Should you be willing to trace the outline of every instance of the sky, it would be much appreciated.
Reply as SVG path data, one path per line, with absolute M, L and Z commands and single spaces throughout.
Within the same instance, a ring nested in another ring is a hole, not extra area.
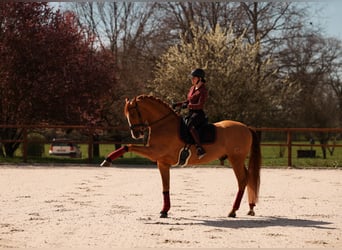
M 323 1 L 319 0 L 317 1 L 306 2 L 316 9 L 316 8 L 321 10 L 313 16 L 312 21 L 313 24 L 320 23 L 321 28 L 322 28 L 327 36 L 331 36 L 342 40 L 342 0 L 327 0 Z M 60 6 L 60 3 L 50 3 L 55 7 Z
M 335 1 L 326 1 L 312 2 L 312 4 L 316 4 L 322 7 L 322 12 L 320 13 L 321 17 L 320 20 L 321 26 L 325 31 L 328 36 L 332 36 L 341 40 L 342 40 L 342 1 L 338 0 L 333 0 Z

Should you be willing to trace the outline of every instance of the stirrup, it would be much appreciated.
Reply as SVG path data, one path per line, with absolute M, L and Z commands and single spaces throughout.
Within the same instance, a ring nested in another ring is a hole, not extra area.
M 206 154 L 206 153 L 202 146 L 196 146 L 197 153 L 198 159 L 199 159 L 203 158 Z

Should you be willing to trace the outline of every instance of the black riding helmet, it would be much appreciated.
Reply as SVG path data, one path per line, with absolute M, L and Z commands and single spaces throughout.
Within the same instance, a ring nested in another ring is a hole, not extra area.
M 195 69 L 191 72 L 191 76 L 194 77 L 200 77 L 202 79 L 206 78 L 205 77 L 205 73 L 203 69 L 199 68 L 196 69 Z

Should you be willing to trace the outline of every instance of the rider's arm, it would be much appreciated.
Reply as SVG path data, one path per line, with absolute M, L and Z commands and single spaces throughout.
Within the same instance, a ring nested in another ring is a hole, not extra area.
M 183 108 L 187 106 L 189 102 L 187 100 L 185 101 L 174 103 L 172 104 L 172 108 L 175 109 L 177 107 L 183 106 L 181 107 Z

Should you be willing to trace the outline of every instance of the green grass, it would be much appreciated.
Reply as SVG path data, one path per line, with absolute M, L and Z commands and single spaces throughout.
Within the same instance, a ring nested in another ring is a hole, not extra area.
M 297 149 L 310 149 L 310 146 L 306 147 L 292 146 L 292 167 L 315 168 L 342 168 L 342 147 L 336 147 L 333 155 L 331 156 L 327 150 L 327 159 L 323 159 L 322 151 L 320 147 L 315 147 L 312 149 L 316 150 L 316 158 L 297 158 Z M 77 164 L 99 164 L 111 152 L 115 150 L 114 145 L 102 144 L 100 146 L 100 157 L 95 158 L 89 163 L 88 156 L 88 146 L 85 144 L 81 144 L 82 158 L 74 158 L 55 156 L 51 156 L 48 154 L 49 146 L 47 143 L 45 146 L 45 152 L 42 157 L 28 157 L 28 163 L 37 163 L 52 164 L 56 163 Z M 271 168 L 280 168 L 288 166 L 287 151 L 287 147 L 273 146 L 262 146 L 262 166 Z M 155 164 L 147 159 L 130 152 L 127 152 L 123 158 L 119 158 L 115 160 L 115 164 Z M 10 163 L 17 164 L 23 162 L 21 150 L 17 150 L 15 157 L 11 158 L 0 158 L 0 163 Z M 219 159 L 206 165 L 220 165 Z M 283 157 L 279 156 L 282 150 Z M 227 159 L 224 166 L 228 165 Z
M 323 153 L 321 147 L 313 147 L 313 150 L 316 150 L 316 158 L 297 158 L 297 150 L 303 149 L 306 150 L 310 149 L 310 146 L 306 147 L 292 146 L 292 167 L 313 167 L 336 168 L 342 168 L 342 147 L 336 147 L 332 156 L 330 154 L 328 150 L 327 152 L 326 159 L 323 158 Z M 288 157 L 287 159 L 288 152 L 287 148 L 282 147 L 278 146 L 263 146 L 262 149 L 263 162 L 263 166 L 288 166 Z M 280 153 L 283 149 L 283 157 L 280 157 Z

